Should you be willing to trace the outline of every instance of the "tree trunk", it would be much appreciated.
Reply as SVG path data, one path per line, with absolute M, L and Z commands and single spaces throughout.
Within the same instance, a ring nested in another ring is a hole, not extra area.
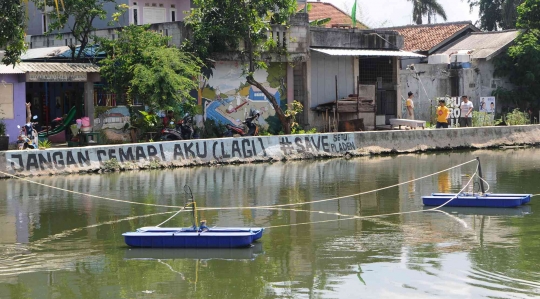
M 275 97 L 261 84 L 254 79 L 253 76 L 247 76 L 247 82 L 251 85 L 255 86 L 256 87 L 263 92 L 270 102 L 274 108 L 275 111 L 281 123 L 283 128 L 283 132 L 286 134 L 290 134 L 291 132 L 290 124 L 289 120 L 285 115 Z

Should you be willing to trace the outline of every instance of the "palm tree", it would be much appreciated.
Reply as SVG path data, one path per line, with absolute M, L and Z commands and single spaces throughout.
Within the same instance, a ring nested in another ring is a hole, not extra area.
M 431 24 L 431 17 L 435 18 L 438 15 L 442 17 L 445 22 L 447 19 L 446 13 L 444 9 L 437 0 L 408 0 L 413 2 L 413 18 L 414 22 L 418 25 L 422 24 L 422 17 L 427 15 L 428 19 L 428 24 Z

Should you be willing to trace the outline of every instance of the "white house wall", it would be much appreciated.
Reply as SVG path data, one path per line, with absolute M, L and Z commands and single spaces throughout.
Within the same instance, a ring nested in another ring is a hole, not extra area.
M 409 91 L 414 93 L 415 119 L 430 121 L 430 110 L 433 104 L 432 100 L 438 97 L 442 97 L 451 93 L 451 82 L 449 76 L 449 72 L 446 65 L 439 65 L 417 64 L 415 68 L 416 73 L 410 70 L 402 69 L 399 76 L 400 84 L 399 88 L 401 92 L 402 109 L 397 114 L 406 115 L 404 111 L 405 107 L 404 102 Z
M 444 65 L 417 64 L 415 67 L 416 74 L 410 70 L 402 69 L 400 75 L 400 90 L 405 99 L 409 91 L 413 91 L 415 98 L 415 115 L 416 119 L 425 120 L 430 121 L 430 110 L 431 104 L 436 105 L 435 98 L 439 97 L 443 97 L 447 95 L 456 96 L 451 94 L 451 85 L 450 70 Z M 506 77 L 500 78 L 494 78 L 493 74 L 495 69 L 492 60 L 488 61 L 484 60 L 475 60 L 472 64 L 472 68 L 456 70 L 459 77 L 459 95 L 468 95 L 477 111 L 480 97 L 492 96 L 493 91 L 497 89 L 492 87 L 492 80 L 495 79 L 499 86 L 511 90 L 513 86 Z M 502 105 L 497 105 L 499 113 Z
M 335 101 L 336 97 L 336 83 L 335 76 L 338 75 L 338 97 L 342 98 L 354 93 L 355 88 L 354 79 L 354 58 L 349 56 L 332 56 L 312 51 L 311 54 L 311 87 L 310 96 L 311 100 L 307 108 L 313 108 L 321 104 Z M 311 127 L 323 127 L 323 120 L 322 116 L 315 112 L 310 112 L 309 123 Z
M 353 58 L 348 56 L 331 56 L 315 52 L 311 52 L 311 81 L 312 94 L 310 107 L 312 108 L 324 103 L 335 101 L 336 97 L 336 83 L 335 76 L 338 75 L 338 97 L 340 98 L 345 97 L 354 92 Z

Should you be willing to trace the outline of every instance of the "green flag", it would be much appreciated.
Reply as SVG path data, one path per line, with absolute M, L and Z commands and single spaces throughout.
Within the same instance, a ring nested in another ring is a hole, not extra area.
M 355 0 L 354 4 L 352 8 L 352 14 L 351 12 L 352 22 L 352 27 L 355 28 L 356 28 L 356 14 L 357 0 Z

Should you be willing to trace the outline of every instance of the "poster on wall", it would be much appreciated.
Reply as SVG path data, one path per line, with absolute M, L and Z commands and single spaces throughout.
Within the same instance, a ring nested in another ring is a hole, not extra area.
M 204 104 L 204 115 L 205 119 L 211 119 L 219 123 L 224 124 L 242 125 L 242 123 L 249 114 L 250 110 L 256 110 L 260 111 L 259 124 L 263 127 L 272 127 L 279 123 L 274 108 L 262 91 L 246 82 L 246 79 L 241 65 L 237 62 L 222 62 L 217 62 L 211 74 L 200 90 L 200 95 Z M 254 75 L 255 80 L 262 84 L 276 99 L 282 108 L 286 100 L 286 64 L 282 63 L 270 63 L 267 70 L 257 70 Z
M 495 113 L 495 97 L 481 97 L 480 99 L 479 110 L 480 112 Z

